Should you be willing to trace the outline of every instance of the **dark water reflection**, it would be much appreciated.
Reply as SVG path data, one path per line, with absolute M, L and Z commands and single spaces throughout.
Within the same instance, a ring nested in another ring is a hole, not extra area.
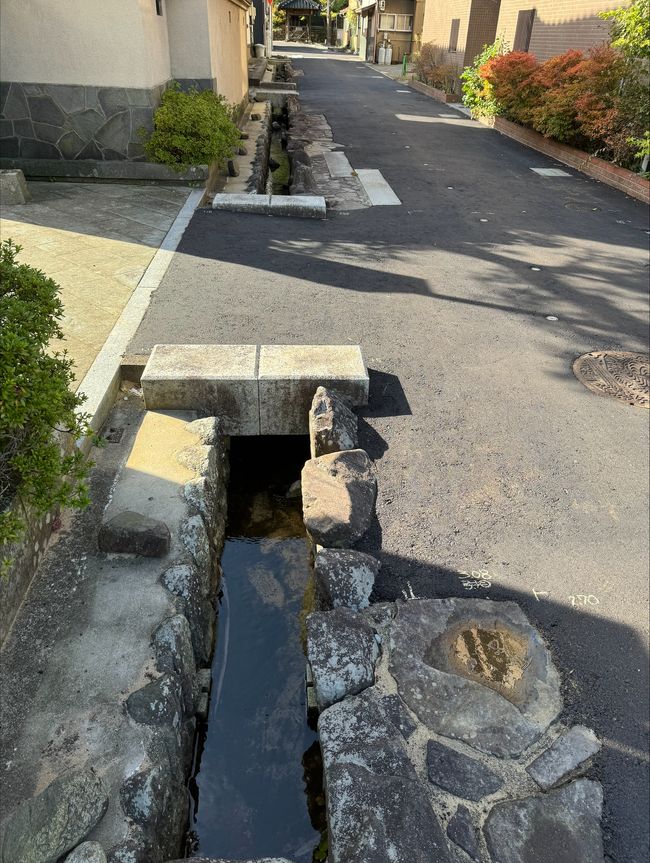
M 296 863 L 310 863 L 324 826 L 320 788 L 320 763 L 316 735 L 307 727 L 304 680 L 305 660 L 300 636 L 301 618 L 310 571 L 309 555 L 301 516 L 300 499 L 287 500 L 286 491 L 297 477 L 306 457 L 301 439 L 277 439 L 270 459 L 260 457 L 259 446 L 273 447 L 272 439 L 232 441 L 228 536 L 222 558 L 223 578 L 209 720 L 191 790 L 195 801 L 190 827 L 194 854 L 219 857 L 285 856 Z

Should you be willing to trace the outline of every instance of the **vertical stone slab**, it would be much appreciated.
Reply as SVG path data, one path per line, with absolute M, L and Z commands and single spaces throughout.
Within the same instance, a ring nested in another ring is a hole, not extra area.
M 262 345 L 260 349 L 258 374 L 260 407 L 260 433 L 273 435 L 307 434 L 309 410 L 316 390 L 320 385 L 333 391 L 352 406 L 361 406 L 368 403 L 369 378 L 359 345 Z
M 256 435 L 260 434 L 258 391 L 256 376 L 258 349 L 255 345 L 155 345 L 141 379 L 144 401 L 148 410 L 199 410 L 218 416 L 223 435 Z

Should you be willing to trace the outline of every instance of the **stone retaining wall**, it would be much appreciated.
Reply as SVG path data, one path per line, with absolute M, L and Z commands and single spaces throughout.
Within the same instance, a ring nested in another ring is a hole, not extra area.
M 109 863 L 159 863 L 180 853 L 187 823 L 188 802 L 186 785 L 191 766 L 197 717 L 205 718 L 210 688 L 210 663 L 214 645 L 218 562 L 224 540 L 227 472 L 226 443 L 214 418 L 197 420 L 195 413 L 148 412 L 142 416 L 130 453 L 113 484 L 98 538 L 98 551 L 88 547 L 79 563 L 81 576 L 75 589 L 84 592 L 83 613 L 75 618 L 70 636 L 55 643 L 27 722 L 16 733 L 12 760 L 4 771 L 3 808 L 16 803 L 19 790 L 31 787 L 37 793 L 8 814 L 5 808 L 0 841 L 4 861 L 33 860 L 56 861 L 84 840 L 97 844 Z M 4 693 L 8 711 L 11 693 Z

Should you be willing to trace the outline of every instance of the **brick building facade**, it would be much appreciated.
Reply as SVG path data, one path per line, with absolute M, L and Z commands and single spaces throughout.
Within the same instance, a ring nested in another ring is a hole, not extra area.
M 535 0 L 438 0 L 416 0 L 414 30 L 414 51 L 426 43 L 432 43 L 442 50 L 445 60 L 460 69 L 471 62 L 484 45 L 492 42 L 500 35 L 513 50 L 527 50 L 543 60 L 572 48 L 586 50 L 606 40 L 609 33 L 609 25 L 598 17 L 597 13 L 629 4 L 627 0 Z

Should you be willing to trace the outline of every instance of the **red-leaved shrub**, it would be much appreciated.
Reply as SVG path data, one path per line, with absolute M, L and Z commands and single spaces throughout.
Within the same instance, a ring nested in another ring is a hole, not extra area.
M 634 141 L 642 138 L 648 126 L 650 110 L 647 95 L 645 74 L 635 62 L 608 44 L 593 48 L 587 55 L 574 49 L 539 64 L 533 55 L 525 52 L 511 52 L 491 57 L 476 70 L 484 84 L 474 101 L 489 100 L 493 111 L 517 123 L 530 126 L 545 136 L 580 147 L 608 159 L 632 166 L 637 158 Z
M 534 82 L 534 76 L 539 67 L 535 56 L 526 52 L 511 52 L 492 58 L 479 69 L 480 76 L 491 84 L 493 98 L 497 101 L 501 114 L 516 122 L 529 123 L 531 112 L 539 97 L 539 88 Z

